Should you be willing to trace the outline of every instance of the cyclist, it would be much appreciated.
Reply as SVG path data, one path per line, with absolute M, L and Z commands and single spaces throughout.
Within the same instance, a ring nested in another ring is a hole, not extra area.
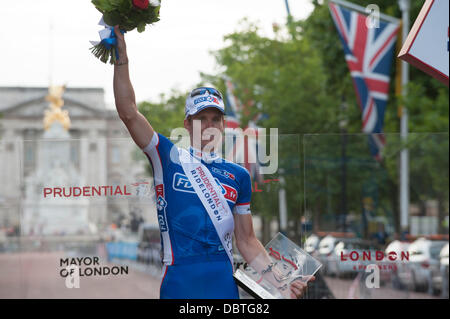
M 234 232 L 237 248 L 245 260 L 249 263 L 266 250 L 256 237 L 253 228 L 250 208 L 251 194 L 251 183 L 250 176 L 246 169 L 234 163 L 221 159 L 209 146 L 217 146 L 217 132 L 222 133 L 224 129 L 224 103 L 221 93 L 213 88 L 205 87 L 194 89 L 186 99 L 184 126 L 190 134 L 191 147 L 187 152 L 178 148 L 168 139 L 155 131 L 147 120 L 137 109 L 134 92 L 130 79 L 125 39 L 116 25 L 115 31 L 118 41 L 119 58 L 114 67 L 114 92 L 116 107 L 119 115 L 129 131 L 132 138 L 148 157 L 153 169 L 163 256 L 163 267 L 159 298 L 184 299 L 196 298 L 200 299 L 213 298 L 228 299 L 239 298 L 238 290 L 233 278 L 233 264 L 231 246 L 231 239 Z M 296 280 L 290 287 L 291 298 L 299 298 L 304 294 L 307 284 Z

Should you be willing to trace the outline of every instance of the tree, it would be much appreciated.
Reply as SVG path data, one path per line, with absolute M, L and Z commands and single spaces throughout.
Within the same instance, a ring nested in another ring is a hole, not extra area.
M 438 197 L 443 198 L 439 201 L 448 203 L 448 178 L 442 178 L 448 175 L 448 145 L 448 88 L 416 68 L 411 67 L 411 80 L 408 90 L 408 96 L 404 98 L 395 96 L 395 87 L 394 82 L 396 70 L 393 66 L 391 73 L 391 88 L 385 116 L 385 130 L 388 142 L 386 148 L 386 152 L 381 168 L 385 170 L 388 178 L 384 184 L 379 184 L 379 189 L 382 199 L 391 198 L 390 203 L 379 203 L 390 207 L 396 217 L 399 215 L 398 208 L 398 158 L 400 150 L 403 146 L 398 135 L 400 121 L 398 117 L 398 107 L 402 104 L 408 108 L 409 116 L 409 128 L 410 132 L 428 133 L 432 132 L 439 133 L 444 132 L 444 135 L 426 135 L 422 136 L 411 134 L 407 143 L 411 150 L 411 200 L 415 202 Z M 343 97 L 352 107 L 348 108 L 349 125 L 347 129 L 351 133 L 357 133 L 361 131 L 360 111 L 357 104 L 348 69 L 344 57 L 342 47 L 335 27 L 330 15 L 327 2 L 321 4 L 314 0 L 315 8 L 311 15 L 305 21 L 296 21 L 296 28 L 299 32 L 299 37 L 309 41 L 319 54 L 328 74 L 326 86 L 328 94 L 337 100 Z M 401 16 L 397 1 L 380 0 L 377 4 L 382 12 L 397 17 Z M 412 1 L 411 14 L 413 23 L 424 3 L 419 1 Z M 352 2 L 365 7 L 373 1 L 353 0 Z M 431 191 L 439 184 L 439 191 Z M 442 217 L 444 210 L 442 204 L 440 211 Z M 435 173 L 439 171 L 445 173 L 440 175 Z M 396 63 L 401 62 L 396 58 Z M 440 154 L 436 156 L 438 149 Z M 397 218 L 397 229 L 399 223 Z
M 262 127 L 279 129 L 280 139 L 279 160 L 286 179 L 289 218 L 298 221 L 304 207 L 319 219 L 324 212 L 335 214 L 339 209 L 341 181 L 337 172 L 345 162 L 350 180 L 347 184 L 349 197 L 348 211 L 357 214 L 362 211 L 362 199 L 370 190 L 378 198 L 374 210 L 382 214 L 391 214 L 398 229 L 398 155 L 404 145 L 399 137 L 398 107 L 405 104 L 410 114 L 410 131 L 422 134 L 412 134 L 407 143 L 412 153 L 411 179 L 423 182 L 414 184 L 411 201 L 418 202 L 433 198 L 440 198 L 442 216 L 448 200 L 448 87 L 411 66 L 411 80 L 408 97 L 402 98 L 395 95 L 395 63 L 392 69 L 389 101 L 386 109 L 384 130 L 388 139 L 383 162 L 379 164 L 370 156 L 365 135 L 361 134 L 361 114 L 338 34 L 328 8 L 327 1 L 313 1 L 315 8 L 309 17 L 302 21 L 292 21 L 288 27 L 278 27 L 273 38 L 261 36 L 257 25 L 246 20 L 241 23 L 242 30 L 223 37 L 226 46 L 213 53 L 222 72 L 215 74 L 202 74 L 202 79 L 213 84 L 225 93 L 224 76 L 231 78 L 236 87 L 236 94 L 245 106 L 242 116 L 242 127 L 259 112 L 268 116 L 257 124 Z M 168 98 L 164 97 L 157 103 L 141 103 L 139 108 L 159 132 L 168 135 L 171 129 L 181 126 L 185 96 L 179 92 L 173 92 Z M 278 184 L 263 185 L 265 192 L 255 192 L 252 201 L 253 210 L 266 218 L 278 217 Z M 340 132 L 339 121 L 346 117 L 348 124 L 346 129 L 349 134 L 346 159 L 342 158 L 340 136 L 332 134 Z M 377 3 L 383 13 L 399 17 L 400 11 L 395 0 L 379 0 Z M 416 18 L 423 4 L 413 0 L 411 17 Z M 367 6 L 372 0 L 352 0 L 356 4 Z M 340 108 L 343 100 L 350 106 L 346 109 Z M 277 179 L 281 171 L 267 178 Z
M 221 79 L 226 76 L 232 79 L 237 88 L 235 93 L 245 105 L 260 105 L 260 108 L 252 107 L 246 107 L 243 116 L 243 125 L 258 112 L 268 114 L 267 118 L 257 124 L 266 128 L 278 128 L 280 136 L 280 147 L 279 152 L 280 166 L 285 172 L 289 214 L 292 220 L 299 220 L 303 199 L 301 171 L 302 164 L 302 134 L 325 132 L 337 129 L 335 102 L 328 97 L 325 88 L 326 74 L 320 59 L 311 47 L 308 41 L 283 39 L 281 29 L 274 40 L 260 35 L 257 25 L 243 21 L 243 31 L 228 35 L 224 38 L 230 45 L 215 52 L 217 63 L 224 68 L 223 74 L 209 76 L 204 74 L 204 79 L 211 81 L 224 90 L 224 85 Z M 271 185 L 269 197 L 267 193 L 254 194 L 252 204 L 259 213 L 268 218 L 278 217 L 278 187 Z M 278 174 L 269 178 L 277 179 Z

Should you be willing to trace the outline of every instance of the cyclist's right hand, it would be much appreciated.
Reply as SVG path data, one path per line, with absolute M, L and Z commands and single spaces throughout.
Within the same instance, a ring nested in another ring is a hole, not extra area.
M 126 43 L 124 37 L 125 36 L 121 33 L 118 25 L 117 24 L 114 28 L 114 30 L 117 40 L 117 47 L 119 55 L 119 60 L 118 58 L 117 63 L 124 63 L 128 62 L 127 52 L 126 47 Z

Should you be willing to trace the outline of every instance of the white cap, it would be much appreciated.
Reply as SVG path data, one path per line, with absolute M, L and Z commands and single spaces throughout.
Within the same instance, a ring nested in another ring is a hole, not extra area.
M 199 88 L 192 91 L 189 95 L 186 100 L 185 111 L 185 118 L 194 115 L 203 110 L 210 107 L 213 107 L 219 110 L 225 115 L 225 110 L 224 103 L 222 98 L 210 92 L 218 92 L 219 95 L 221 95 L 219 91 L 215 89 L 211 88 Z M 192 97 L 192 92 L 200 89 L 204 89 L 203 94 L 199 94 Z

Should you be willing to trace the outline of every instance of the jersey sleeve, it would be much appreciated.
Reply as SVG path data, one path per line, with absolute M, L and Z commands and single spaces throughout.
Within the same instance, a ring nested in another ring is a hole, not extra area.
M 240 183 L 240 187 L 237 200 L 234 209 L 234 213 L 241 214 L 250 214 L 251 212 L 250 206 L 251 200 L 252 191 L 251 182 L 251 178 L 247 170 L 243 169 L 244 172 L 243 172 Z
M 152 167 L 155 181 L 155 185 L 163 184 L 163 177 L 165 169 L 170 165 L 171 158 L 171 154 L 176 148 L 174 144 L 168 139 L 164 136 L 160 134 L 155 132 L 149 144 L 141 150 L 146 154 L 146 155 L 149 160 Z
M 141 150 L 149 157 L 150 161 L 154 164 L 155 160 L 159 160 L 164 164 L 169 162 L 171 158 L 171 153 L 175 147 L 173 143 L 169 139 L 164 136 L 160 134 L 155 132 L 153 135 L 152 139 L 148 145 Z

